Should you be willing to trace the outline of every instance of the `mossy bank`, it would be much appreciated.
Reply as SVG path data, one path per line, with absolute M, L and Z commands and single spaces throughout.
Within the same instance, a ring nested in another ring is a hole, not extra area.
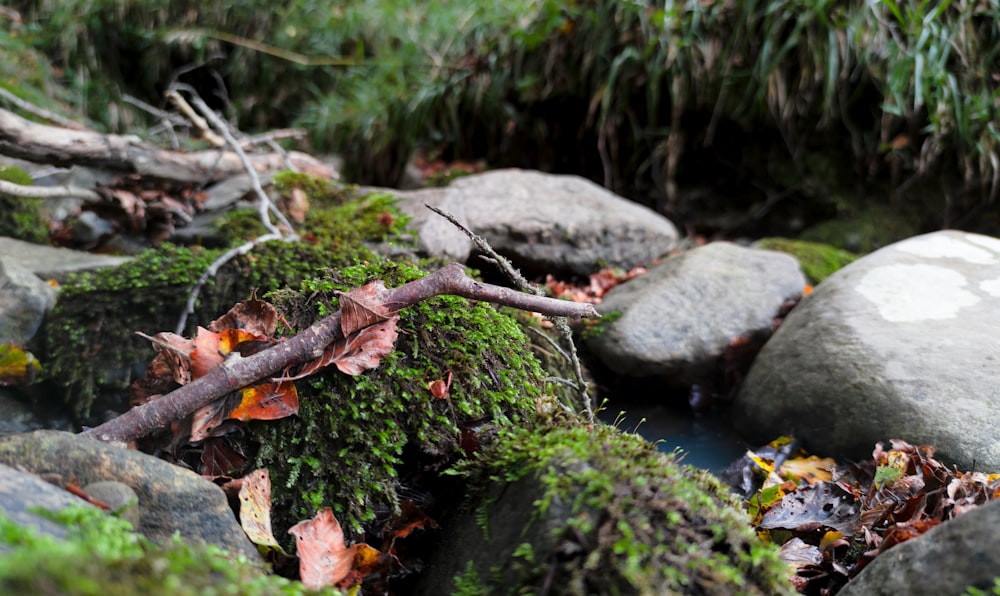
M 451 529 L 445 532 L 420 593 L 674 594 L 791 594 L 788 567 L 778 559 L 776 549 L 759 541 L 749 528 L 745 514 L 725 487 L 707 472 L 686 466 L 637 436 L 602 424 L 590 425 L 565 421 L 556 425 L 542 424 L 534 430 L 523 429 L 503 431 L 492 447 L 463 469 L 481 489 L 471 494 L 466 510 L 445 522 Z

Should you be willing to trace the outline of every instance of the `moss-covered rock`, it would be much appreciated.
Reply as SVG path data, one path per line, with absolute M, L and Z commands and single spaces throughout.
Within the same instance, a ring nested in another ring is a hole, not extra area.
M 382 360 L 380 367 L 353 378 L 333 369 L 299 383 L 300 409 L 297 417 L 254 426 L 254 440 L 261 445 L 254 466 L 270 469 L 277 528 L 285 528 L 329 505 L 347 532 L 355 537 L 364 526 L 370 534 L 397 508 L 401 493 L 411 488 L 416 476 L 431 475 L 461 452 L 462 431 L 470 424 L 530 425 L 537 407 L 541 407 L 551 390 L 518 322 L 488 304 L 442 295 L 402 310 L 396 349 Z M 372 279 L 382 279 L 389 286 L 396 286 L 425 274 L 412 265 L 381 261 L 346 269 L 304 282 L 300 291 L 281 291 L 270 297 L 293 327 L 299 328 L 338 308 L 335 291 L 356 287 Z M 428 389 L 429 382 L 452 379 L 448 398 L 435 398 Z
M 318 592 L 306 589 L 302 584 L 271 575 L 259 564 L 240 557 L 235 557 L 216 547 L 193 547 L 177 541 L 166 547 L 159 547 L 132 532 L 130 524 L 95 508 L 74 507 L 50 515 L 66 526 L 68 534 L 65 540 L 40 535 L 31 528 L 16 525 L 0 512 L 0 545 L 6 549 L 0 560 L 0 593 L 72 596 L 126 596 L 136 594 L 182 596 L 210 594 L 259 595 L 338 594 L 331 589 Z
M 508 430 L 465 471 L 487 484 L 470 500 L 468 509 L 441 524 L 448 527 L 418 593 L 535 593 L 545 590 L 553 594 L 790 594 L 789 569 L 777 557 L 775 548 L 759 541 L 749 528 L 745 514 L 725 487 L 707 472 L 682 465 L 641 438 L 604 425 L 563 424 L 528 430 Z
M 803 272 L 811 284 L 818 284 L 836 271 L 857 259 L 858 255 L 827 244 L 784 238 L 764 238 L 757 242 L 756 246 L 763 249 L 781 252 L 794 256 L 799 262 Z
M 845 216 L 823 222 L 809 228 L 800 235 L 803 240 L 826 244 L 855 253 L 866 254 L 892 243 L 917 234 L 919 229 L 914 220 L 919 216 L 917 211 L 901 210 L 879 205 L 870 205 L 863 208 L 855 208 Z

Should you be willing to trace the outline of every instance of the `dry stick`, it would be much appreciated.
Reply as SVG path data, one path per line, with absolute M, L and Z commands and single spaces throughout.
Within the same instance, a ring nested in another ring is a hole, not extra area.
M 194 306 L 202 288 L 209 278 L 214 277 L 222 266 L 238 256 L 247 254 L 258 244 L 271 240 L 282 240 L 289 241 L 297 238 L 291 225 L 275 207 L 264 191 L 256 171 L 250 163 L 245 153 L 231 133 L 227 125 L 197 95 L 193 95 L 191 101 L 202 114 L 219 132 L 234 152 L 238 155 L 251 179 L 253 189 L 258 198 L 258 209 L 260 220 L 269 233 L 232 249 L 219 256 L 199 278 L 189 295 L 187 302 L 175 328 L 175 333 L 182 334 L 187 323 L 187 316 L 194 312 Z M 286 236 L 272 223 L 268 215 L 269 208 L 277 214 L 281 222 L 289 232 Z M 174 98 L 175 103 L 183 101 L 176 89 L 170 89 L 167 94 Z
M 466 234 L 479 248 L 489 256 L 483 258 L 495 264 L 524 292 L 529 292 L 537 296 L 544 296 L 544 291 L 527 281 L 507 259 L 495 252 L 486 240 L 473 232 L 458 220 L 453 214 L 425 203 L 426 207 L 446 219 Z M 542 313 L 547 315 L 569 347 L 569 354 L 567 358 L 573 368 L 573 372 L 576 379 L 575 388 L 579 393 L 580 399 L 583 403 L 588 421 L 594 422 L 594 414 L 588 391 L 588 384 L 583 377 L 581 365 L 571 331 L 567 323 L 565 316 Z
M 104 200 L 100 194 L 90 189 L 65 185 L 61 186 L 49 187 L 26 186 L 7 181 L 0 180 L 0 194 L 17 197 L 34 198 L 57 198 L 64 197 L 79 198 L 89 202 L 100 202 Z
M 310 361 L 321 356 L 326 346 L 342 337 L 340 310 L 314 324 L 306 330 L 270 348 L 244 358 L 233 356 L 208 374 L 157 399 L 135 407 L 114 419 L 80 434 L 104 441 L 120 444 L 145 436 L 154 430 L 181 419 L 222 396 L 284 370 L 293 364 Z M 440 294 L 450 294 L 555 316 L 572 317 L 600 317 L 592 305 L 577 303 L 532 295 L 476 281 L 466 275 L 462 265 L 453 263 L 420 279 L 386 291 L 383 304 L 394 312 Z

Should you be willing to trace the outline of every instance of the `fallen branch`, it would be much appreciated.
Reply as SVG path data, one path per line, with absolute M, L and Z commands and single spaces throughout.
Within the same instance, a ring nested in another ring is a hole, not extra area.
M 340 310 L 316 323 L 301 333 L 265 350 L 244 358 L 233 356 L 216 369 L 160 398 L 135 407 L 115 419 L 81 433 L 101 441 L 123 444 L 142 437 L 157 429 L 183 418 L 216 399 L 262 379 L 276 374 L 295 364 L 312 360 L 321 356 L 326 346 L 343 336 Z M 479 282 L 467 276 L 462 265 L 453 263 L 425 277 L 386 291 L 383 298 L 383 306 L 393 313 L 437 295 L 450 294 L 555 316 L 598 318 L 598 314 L 591 304 L 572 302 L 518 292 L 512 289 Z
M 172 181 L 201 183 L 219 181 L 244 172 L 243 162 L 237 154 L 231 151 L 208 150 L 187 153 L 160 149 L 133 136 L 105 134 L 89 131 L 74 130 L 31 122 L 7 110 L 0 109 L 0 154 L 34 162 L 62 166 L 90 166 L 154 177 Z M 330 167 L 305 153 L 291 152 L 287 155 L 294 165 L 304 172 L 323 177 L 330 177 L 334 174 Z M 273 153 L 246 156 L 256 172 L 269 172 L 287 169 L 284 156 Z

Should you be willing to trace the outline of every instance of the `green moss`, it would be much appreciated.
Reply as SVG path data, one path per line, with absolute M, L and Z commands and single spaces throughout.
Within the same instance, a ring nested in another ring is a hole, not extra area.
M 775 547 L 760 542 L 749 527 L 746 515 L 724 485 L 705 471 L 684 466 L 639 437 L 605 425 L 564 424 L 532 430 L 506 428 L 492 447 L 464 471 L 483 481 L 526 491 L 525 479 L 540 487 L 541 495 L 535 497 L 531 525 L 541 523 L 551 508 L 561 510 L 550 535 L 551 552 L 539 552 L 537 547 L 515 568 L 515 578 L 492 576 L 493 588 L 502 591 L 530 590 L 544 584 L 553 586 L 555 593 L 718 594 L 790 594 L 787 566 L 778 559 Z M 475 552 L 464 555 L 478 564 Z M 525 528 L 522 535 L 531 535 L 531 529 Z
M 190 293 L 197 280 L 218 255 L 219 251 L 169 246 L 147 251 L 120 267 L 75 276 L 62 287 L 56 306 L 40 330 L 41 359 L 46 365 L 47 377 L 64 387 L 67 401 L 77 416 L 86 417 L 96 396 L 103 391 L 126 389 L 133 379 L 133 367 L 149 362 L 154 353 L 149 342 L 133 333 L 139 331 L 152 335 L 161 331 L 173 331 Z M 189 319 L 188 333 L 224 313 L 237 301 L 247 298 L 254 287 L 263 292 L 289 285 L 297 285 L 301 279 L 324 267 L 339 264 L 338 256 L 322 248 L 299 243 L 269 242 L 227 264 L 204 286 L 194 313 Z
M 593 339 L 603 334 L 609 327 L 614 322 L 621 318 L 623 312 L 617 311 L 614 311 L 602 314 L 601 318 L 596 320 L 587 320 L 583 321 L 580 337 L 585 340 Z
M 33 529 L 16 525 L 0 512 L 0 543 L 9 548 L 0 559 L 0 592 L 7 594 L 45 594 L 69 596 L 123 596 L 135 594 L 196 596 L 206 594 L 269 595 L 274 594 L 337 594 L 333 589 L 320 592 L 307 590 L 302 584 L 268 574 L 262 567 L 241 557 L 234 557 L 214 546 L 191 547 L 178 541 L 163 549 L 132 531 L 129 523 L 94 508 L 72 507 L 49 515 L 69 529 L 66 541 L 37 534 Z
M 444 295 L 402 310 L 396 349 L 382 360 L 380 367 L 353 378 L 331 369 L 300 384 L 300 413 L 294 418 L 255 426 L 254 435 L 261 446 L 254 465 L 269 468 L 274 489 L 272 498 L 279 528 L 314 515 L 318 507 L 331 506 L 347 532 L 357 534 L 365 524 L 370 530 L 377 515 L 391 513 L 397 505 L 406 470 L 439 468 L 458 453 L 462 426 L 474 421 L 502 424 L 514 422 L 526 423 L 545 393 L 544 373 L 528 348 L 528 341 L 515 320 L 487 304 Z M 381 261 L 304 282 L 300 294 L 284 291 L 270 296 L 295 328 L 312 323 L 315 318 L 336 308 L 334 291 L 356 287 L 373 278 L 383 279 L 389 287 L 423 276 L 422 271 L 410 265 Z M 448 399 L 433 398 L 426 384 L 449 376 L 453 375 Z
M 871 205 L 863 209 L 856 210 L 842 217 L 824 222 L 805 230 L 801 235 L 801 239 L 830 245 L 845 250 L 861 254 L 866 254 L 895 242 L 914 235 L 919 231 L 913 220 L 916 212 L 895 210 L 885 206 Z
M 781 252 L 794 256 L 799 262 L 803 272 L 811 284 L 818 284 L 835 272 L 856 260 L 858 256 L 850 252 L 825 244 L 800 240 L 781 238 L 763 238 L 757 244 L 758 248 Z

